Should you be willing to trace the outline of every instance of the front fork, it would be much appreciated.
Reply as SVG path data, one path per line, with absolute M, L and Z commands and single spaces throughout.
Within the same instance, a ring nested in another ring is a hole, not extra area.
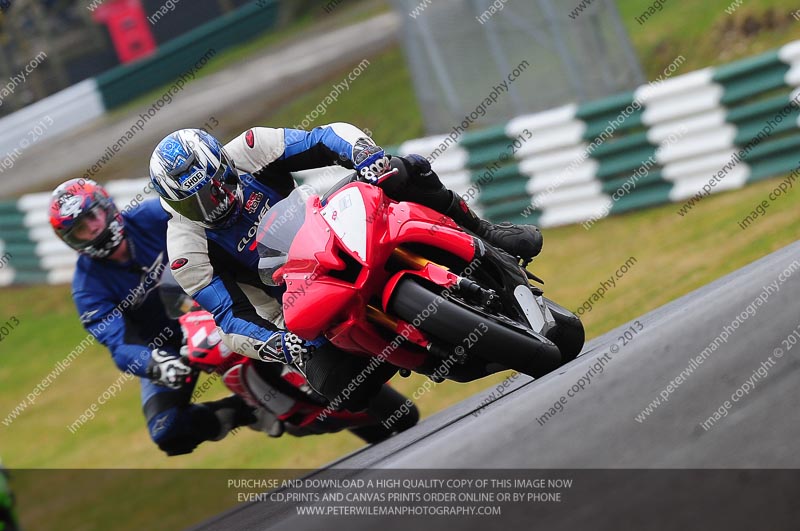
M 519 315 L 517 320 L 521 324 L 528 325 L 534 331 L 544 336 L 549 331 L 556 326 L 555 318 L 543 298 L 543 291 L 538 287 L 531 284 L 531 280 L 544 284 L 542 280 L 526 269 L 531 259 L 524 260 L 520 263 L 507 254 L 481 242 L 478 248 L 481 259 L 485 259 L 493 265 L 497 272 L 498 278 L 496 280 L 503 288 L 501 295 L 502 303 L 508 308 L 515 307 Z

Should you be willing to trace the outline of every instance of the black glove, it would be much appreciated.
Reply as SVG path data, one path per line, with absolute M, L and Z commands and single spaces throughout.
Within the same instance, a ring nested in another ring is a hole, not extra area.
M 418 154 L 410 154 L 403 157 L 402 158 L 407 164 L 414 171 L 419 175 L 426 177 L 431 175 L 433 171 L 430 162 L 424 157 Z
M 190 380 L 196 371 L 182 361 L 180 357 L 167 351 L 159 349 L 154 349 L 151 353 L 151 359 L 146 372 L 148 377 L 160 385 L 174 389 L 179 389 Z

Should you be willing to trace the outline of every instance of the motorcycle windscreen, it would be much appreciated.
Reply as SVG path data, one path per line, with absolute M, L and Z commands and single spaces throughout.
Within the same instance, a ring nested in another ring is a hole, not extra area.
M 301 185 L 293 190 L 291 194 L 274 205 L 263 218 L 259 225 L 256 237 L 257 248 L 260 259 L 258 265 L 260 279 L 267 285 L 273 286 L 276 284 L 272 277 L 276 270 L 286 263 L 289 250 L 295 237 L 305 221 L 306 204 L 309 197 L 315 194 L 314 189 L 307 185 Z

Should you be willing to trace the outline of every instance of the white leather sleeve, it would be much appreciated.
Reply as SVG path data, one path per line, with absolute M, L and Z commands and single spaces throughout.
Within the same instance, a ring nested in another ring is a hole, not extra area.
M 242 133 L 224 146 L 226 152 L 239 170 L 248 173 L 255 173 L 282 156 L 285 150 L 284 128 L 254 127 Z
M 173 216 L 168 222 L 167 235 L 167 250 L 173 275 L 186 294 L 193 295 L 209 284 L 215 274 L 208 255 L 208 244 L 204 229 L 177 213 L 162 200 L 162 207 Z

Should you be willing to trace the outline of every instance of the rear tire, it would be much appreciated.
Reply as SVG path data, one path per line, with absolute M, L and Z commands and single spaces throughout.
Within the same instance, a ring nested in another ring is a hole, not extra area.
M 419 412 L 415 404 L 400 393 L 385 383 L 379 393 L 370 399 L 367 410 L 374 418 L 378 420 L 379 424 L 349 429 L 353 434 L 370 444 L 375 444 L 387 439 L 395 432 L 402 432 L 416 425 L 419 419 Z
M 408 322 L 420 321 L 419 328 L 448 346 L 467 348 L 470 355 L 479 357 L 488 362 L 494 362 L 537 378 L 552 371 L 562 364 L 561 354 L 557 346 L 545 337 L 530 330 L 506 318 L 490 315 L 468 305 L 445 299 L 414 280 L 406 277 L 398 283 L 389 305 L 389 312 Z M 477 341 L 464 341 L 471 334 L 475 335 L 479 329 L 481 333 Z M 436 308 L 431 313 L 429 307 Z

